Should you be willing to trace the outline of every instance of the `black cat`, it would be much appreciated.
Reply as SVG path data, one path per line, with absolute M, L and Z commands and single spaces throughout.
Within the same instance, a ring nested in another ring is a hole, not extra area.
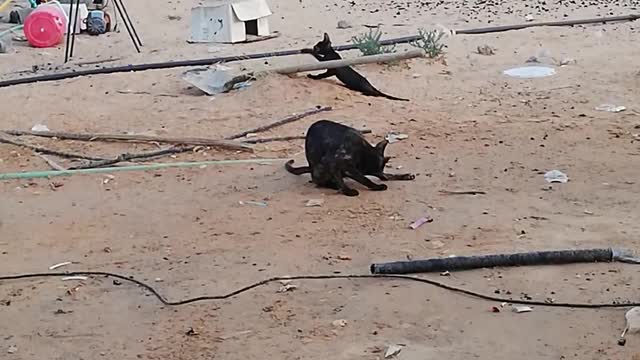
M 335 75 L 349 89 L 360 92 L 365 95 L 369 96 L 384 97 L 392 100 L 409 101 L 409 100 L 388 95 L 383 93 L 371 85 L 368 80 L 349 66 L 326 70 L 326 72 L 316 75 L 309 74 L 308 77 L 317 80 L 327 78 Z M 312 55 L 319 61 L 339 60 L 343 58 L 332 48 L 330 39 L 328 34 L 324 32 L 324 37 L 322 41 L 318 42 L 312 49 L 303 49 L 301 53 L 308 53 Z
M 311 173 L 312 182 L 319 186 L 336 189 L 348 196 L 355 196 L 359 194 L 357 190 L 349 188 L 343 181 L 343 177 L 349 177 L 375 191 L 382 191 L 387 189 L 387 185 L 374 183 L 364 175 L 374 176 L 384 181 L 391 180 L 412 180 L 416 177 L 411 174 L 384 174 L 384 167 L 390 158 L 383 155 L 388 142 L 386 139 L 378 143 L 375 147 L 368 143 L 359 131 L 347 126 L 327 120 L 320 120 L 311 125 L 305 137 L 305 153 L 309 166 L 293 168 L 294 160 L 289 160 L 285 165 L 286 170 L 296 175 Z

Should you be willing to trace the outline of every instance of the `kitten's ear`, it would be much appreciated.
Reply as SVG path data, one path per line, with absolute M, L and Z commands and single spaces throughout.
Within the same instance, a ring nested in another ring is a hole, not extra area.
M 323 42 L 325 42 L 330 43 L 331 41 L 328 34 L 326 33 L 324 33 Z
M 385 149 L 388 144 L 388 142 L 386 139 L 381 141 L 375 147 L 377 151 L 381 154 L 384 154 Z

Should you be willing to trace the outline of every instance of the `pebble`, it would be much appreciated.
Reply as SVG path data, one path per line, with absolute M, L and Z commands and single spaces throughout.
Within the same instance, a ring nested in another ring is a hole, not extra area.
M 339 22 L 338 20 L 337 27 L 339 29 L 347 29 L 352 28 L 352 25 L 346 21 L 344 20 L 340 20 Z

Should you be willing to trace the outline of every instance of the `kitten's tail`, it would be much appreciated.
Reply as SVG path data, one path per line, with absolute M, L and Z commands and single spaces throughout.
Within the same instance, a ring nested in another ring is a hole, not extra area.
M 306 173 L 310 173 L 312 169 L 308 166 L 300 167 L 296 168 L 291 165 L 294 163 L 294 160 L 290 160 L 285 163 L 285 169 L 289 172 L 295 175 L 300 175 Z

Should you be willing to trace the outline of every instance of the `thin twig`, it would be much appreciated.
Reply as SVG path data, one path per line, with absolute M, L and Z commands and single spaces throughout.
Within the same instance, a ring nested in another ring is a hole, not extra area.
M 162 93 L 154 94 L 147 91 L 126 91 L 118 90 L 117 93 L 121 94 L 125 94 L 144 95 L 150 95 L 158 97 L 179 97 L 178 95 L 172 94 L 168 94 Z
M 317 108 L 309 110 L 299 114 L 295 114 L 287 117 L 281 120 L 262 126 L 252 129 L 244 131 L 243 132 L 226 137 L 227 140 L 232 140 L 244 137 L 248 134 L 253 133 L 263 132 L 282 125 L 287 124 L 318 113 L 332 110 L 332 107 L 317 107 Z
M 266 138 L 252 139 L 244 140 L 244 142 L 251 144 L 265 143 L 270 142 L 287 141 L 294 140 L 298 140 L 305 139 L 305 136 L 286 136 L 282 137 L 276 137 Z M 368 134 L 372 132 L 371 130 L 367 129 L 365 130 L 358 130 L 363 134 Z
M 82 62 L 78 62 L 74 64 L 78 66 L 96 65 L 105 63 L 109 62 L 113 62 L 118 61 L 123 59 L 123 57 L 115 57 L 117 58 L 113 58 L 98 60 L 88 61 Z
M 36 155 L 43 159 L 51 168 L 55 170 L 62 171 L 66 170 L 66 169 L 56 162 L 45 155 L 38 153 L 36 153 Z
M 124 153 L 113 159 L 109 159 L 89 162 L 81 165 L 69 168 L 71 170 L 95 168 L 104 167 L 126 161 L 154 158 L 167 155 L 187 152 L 195 149 L 195 146 L 189 146 L 187 147 L 173 147 L 149 152 L 139 153 Z
M 105 160 L 104 158 L 98 157 L 88 156 L 81 154 L 71 153 L 54 150 L 38 146 L 27 144 L 15 139 L 13 139 L 4 132 L 0 131 L 0 143 L 4 143 L 27 148 L 35 151 L 41 153 L 46 154 L 53 155 L 65 158 L 73 158 L 91 160 L 99 161 L 100 160 Z
M 149 135 L 113 134 L 88 134 L 61 132 L 44 132 L 13 130 L 6 130 L 5 133 L 12 135 L 19 136 L 28 135 L 69 140 L 88 141 L 118 141 L 144 143 L 154 142 L 161 143 L 168 143 L 178 145 L 198 145 L 224 148 L 236 151 L 253 151 L 252 148 L 240 142 L 201 138 L 181 137 L 164 137 Z
M 477 191 L 473 190 L 469 191 L 456 191 L 440 190 L 440 194 L 441 193 L 445 195 L 484 195 L 487 193 L 484 191 Z

